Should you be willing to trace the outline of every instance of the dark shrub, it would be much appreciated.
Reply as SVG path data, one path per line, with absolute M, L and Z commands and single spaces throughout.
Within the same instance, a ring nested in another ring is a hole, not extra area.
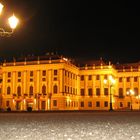
M 30 112 L 32 112 L 32 107 L 27 107 L 27 111 Z
M 7 109 L 8 112 L 11 112 L 11 108 L 9 106 Z

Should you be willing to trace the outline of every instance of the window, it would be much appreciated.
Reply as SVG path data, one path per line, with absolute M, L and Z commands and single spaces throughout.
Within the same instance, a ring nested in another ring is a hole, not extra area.
M 81 81 L 85 80 L 84 79 L 84 75 L 81 75 Z
M 9 107 L 10 105 L 10 101 L 6 101 L 6 106 Z
M 123 107 L 123 103 L 121 101 L 120 103 L 120 107 Z
M 138 77 L 134 77 L 134 82 L 137 82 L 138 81 Z
M 45 94 L 46 94 L 46 86 L 44 84 L 42 87 L 42 93 Z
M 92 107 L 92 102 L 90 100 L 88 103 L 88 107 Z
M 11 72 L 8 72 L 8 77 L 11 77 Z
M 55 76 L 59 73 L 58 72 L 57 70 L 54 70 L 54 74 Z
M 53 100 L 53 106 L 55 106 L 56 108 L 57 104 L 57 100 Z
M 42 78 L 42 81 L 46 81 L 46 78 Z
M 119 98 L 123 98 L 123 88 L 119 88 Z
M 18 82 L 21 82 L 21 79 L 18 79 Z
M 136 86 L 134 89 L 135 96 L 138 96 L 138 88 Z
M 96 88 L 96 95 L 99 96 L 100 96 L 100 88 Z
M 53 90 L 54 93 L 57 93 L 58 91 L 57 85 L 54 85 Z
M 12 81 L 10 80 L 9 78 L 7 81 L 8 83 Z
M 127 102 L 127 107 L 130 108 L 130 102 Z
M 2 90 L 0 87 L 0 92 L 1 94 Z
M 106 79 L 108 78 L 107 75 L 104 75 L 104 79 L 108 80 Z
M 92 96 L 92 88 L 89 88 L 88 91 L 88 95 L 91 96 Z
M 2 79 L 0 79 L 0 83 L 2 83 Z
M 108 96 L 108 88 L 104 88 L 104 95 L 107 96 Z
M 21 96 L 21 87 L 19 85 L 17 88 L 17 95 L 20 96 Z
M 104 107 L 108 107 L 108 102 L 106 100 L 104 103 Z
M 89 75 L 88 78 L 88 80 L 92 80 L 92 75 Z
M 100 107 L 100 102 L 98 100 L 96 103 L 96 107 Z
M 46 76 L 46 71 L 44 69 L 42 72 L 42 76 Z
M 30 82 L 33 82 L 33 80 L 34 79 L 30 78 Z
M 21 77 L 21 72 L 18 72 L 18 77 Z
M 96 75 L 96 80 L 100 80 L 100 76 L 98 75 Z
M 119 82 L 122 82 L 122 77 L 120 77 L 119 80 Z
M 130 82 L 130 77 L 127 77 L 126 80 L 128 82 Z
M 29 94 L 33 94 L 33 86 L 30 86 L 29 93 Z
M 81 89 L 81 96 L 84 96 L 85 94 L 85 90 L 83 89 Z
M 84 102 L 82 100 L 81 105 L 81 107 L 84 107 Z
M 7 87 L 7 94 L 8 96 L 11 92 L 11 88 L 9 87 Z
M 126 88 L 126 92 L 130 91 L 130 88 Z
M 65 92 L 67 92 L 67 86 L 65 86 Z
M 54 77 L 54 81 L 57 81 L 57 77 Z
M 30 71 L 30 76 L 33 76 L 33 71 Z

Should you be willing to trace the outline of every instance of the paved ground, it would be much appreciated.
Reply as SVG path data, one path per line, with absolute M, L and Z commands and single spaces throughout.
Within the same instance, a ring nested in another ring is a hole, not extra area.
M 89 112 L 91 113 L 83 112 L 68 112 L 66 113 L 0 113 L 0 140 L 35 140 L 140 140 L 140 112 Z

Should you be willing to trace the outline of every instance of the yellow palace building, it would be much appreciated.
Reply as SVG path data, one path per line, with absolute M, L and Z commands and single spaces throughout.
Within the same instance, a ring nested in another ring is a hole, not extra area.
M 1 64 L 0 69 L 0 108 L 5 110 L 9 107 L 14 111 L 23 111 L 30 107 L 34 110 L 38 111 L 39 110 L 108 110 L 112 107 L 113 110 L 119 110 L 140 109 L 140 63 L 134 63 L 119 65 L 106 64 L 102 61 L 93 61 L 92 65 L 89 66 L 79 67 L 72 63 L 67 58 L 61 57 L 54 55 L 49 56 L 31 57 L 27 57 L 24 59 L 19 59 L 12 62 L 5 62 Z

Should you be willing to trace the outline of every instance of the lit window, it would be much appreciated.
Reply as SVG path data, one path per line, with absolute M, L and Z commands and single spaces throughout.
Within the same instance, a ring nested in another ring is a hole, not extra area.
M 84 107 L 84 102 L 82 100 L 81 105 L 81 107 Z
M 54 70 L 54 75 L 57 75 L 58 73 L 58 71 L 56 70 Z
M 135 96 L 138 96 L 138 88 L 136 86 L 134 89 Z
M 100 80 L 100 75 L 96 75 L 96 80 Z
M 100 88 L 96 88 L 96 95 L 99 96 L 100 96 Z
M 84 96 L 85 94 L 85 90 L 83 89 L 81 89 L 81 96 Z
M 88 80 L 92 80 L 92 75 L 89 75 L 88 78 Z
M 92 96 L 92 88 L 89 88 L 88 91 L 88 95 L 91 96 Z
M 96 103 L 96 107 L 100 107 L 100 102 L 98 100 Z
M 123 103 L 121 101 L 120 103 L 120 107 L 123 107 Z
M 108 102 L 106 100 L 104 103 L 104 107 L 108 107 Z
M 85 80 L 84 79 L 84 75 L 81 75 L 81 81 Z
M 56 108 L 57 104 L 57 100 L 53 100 L 53 106 L 55 106 Z
M 33 86 L 30 86 L 29 93 L 29 94 L 33 94 Z
M 20 96 L 21 96 L 21 87 L 19 85 L 17 88 L 17 95 Z
M 46 94 L 46 86 L 44 84 L 42 87 L 42 93 L 45 94 Z
M 8 72 L 8 77 L 11 77 L 11 72 Z
M 57 93 L 58 91 L 57 85 L 54 85 L 53 89 L 54 93 Z
M 11 88 L 9 87 L 7 87 L 7 94 L 8 96 L 11 92 Z
M 134 77 L 134 82 L 137 82 L 138 81 L 138 77 Z
M 33 71 L 30 71 L 30 76 L 33 76 Z
M 92 107 L 92 102 L 90 102 L 92 101 L 88 102 L 88 107 Z
M 130 77 L 127 77 L 126 80 L 128 82 L 130 82 Z
M 44 69 L 42 72 L 42 76 L 46 76 L 46 71 Z
M 18 72 L 18 77 L 21 77 L 21 72 Z
M 108 96 L 108 88 L 104 88 L 104 95 L 107 96 Z
M 122 77 L 120 77 L 119 80 L 119 82 L 122 82 Z

